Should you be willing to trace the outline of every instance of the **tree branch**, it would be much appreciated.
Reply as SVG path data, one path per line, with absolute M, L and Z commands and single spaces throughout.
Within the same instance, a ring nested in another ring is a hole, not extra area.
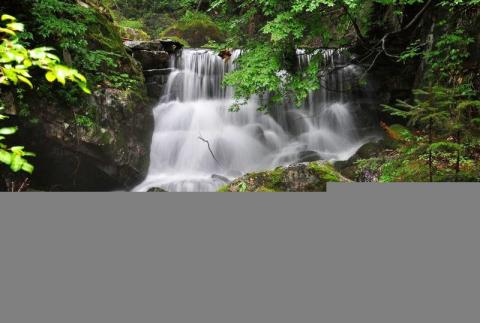
M 216 157 L 211 148 L 210 143 L 209 141 L 205 139 L 200 135 L 198 138 L 198 139 L 207 144 L 208 149 L 210 153 L 213 158 L 217 163 L 218 165 L 222 166 L 221 164 Z

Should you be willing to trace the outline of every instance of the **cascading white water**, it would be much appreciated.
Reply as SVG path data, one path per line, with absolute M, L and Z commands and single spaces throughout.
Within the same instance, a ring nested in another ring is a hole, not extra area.
M 225 73 L 233 70 L 235 60 L 241 53 L 236 50 L 227 62 L 210 50 L 184 49 L 180 57 L 171 57 L 174 70 L 169 77 L 164 95 L 154 111 L 155 127 L 151 149 L 151 162 L 147 179 L 135 189 L 143 192 L 152 187 L 160 187 L 168 191 L 215 191 L 226 182 L 248 172 L 268 169 L 297 162 L 306 156 L 318 155 L 325 160 L 346 160 L 368 139 L 360 138 L 353 117 L 348 95 L 343 92 L 344 78 L 358 73 L 356 66 L 351 66 L 328 76 L 322 84 L 323 88 L 310 93 L 303 107 L 299 109 L 286 104 L 280 105 L 267 114 L 258 111 L 258 98 L 253 98 L 237 112 L 231 112 L 227 109 L 233 104 L 233 89 L 221 86 Z M 311 58 L 310 54 L 298 51 L 299 66 L 307 66 Z M 332 63 L 341 56 L 335 51 L 323 51 L 325 59 Z M 327 90 L 333 86 L 335 91 Z

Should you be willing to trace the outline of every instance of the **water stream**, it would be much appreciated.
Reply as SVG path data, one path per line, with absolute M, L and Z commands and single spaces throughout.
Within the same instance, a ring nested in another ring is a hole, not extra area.
M 237 112 L 230 112 L 228 108 L 233 104 L 233 90 L 222 86 L 224 75 L 235 68 L 234 63 L 241 51 L 235 51 L 230 59 L 226 62 L 212 51 L 201 49 L 184 49 L 180 56 L 171 58 L 172 72 L 169 77 L 164 94 L 154 111 L 155 127 L 151 149 L 151 161 L 148 176 L 135 190 L 145 191 L 152 187 L 160 187 L 170 192 L 187 191 L 215 191 L 228 180 L 232 180 L 248 172 L 270 169 L 280 165 L 318 158 L 325 160 L 346 160 L 363 144 L 373 138 L 369 135 L 362 133 L 355 117 L 358 112 L 358 106 L 354 104 L 354 95 L 346 89 L 355 77 L 362 73 L 361 67 L 351 65 L 329 74 L 325 77 L 319 90 L 311 92 L 303 106 L 299 109 L 287 103 L 274 107 L 268 114 L 258 111 L 259 99 L 253 98 Z M 343 62 L 342 52 L 324 49 L 323 54 L 328 67 Z M 307 66 L 312 56 L 300 50 L 297 54 L 300 66 Z

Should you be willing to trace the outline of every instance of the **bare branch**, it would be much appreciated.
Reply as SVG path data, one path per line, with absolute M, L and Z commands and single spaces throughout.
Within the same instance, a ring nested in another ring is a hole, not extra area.
M 198 139 L 207 144 L 208 149 L 210 153 L 213 158 L 217 163 L 218 165 L 222 166 L 221 164 L 216 157 L 211 148 L 210 143 L 209 141 L 205 139 L 200 135 L 198 138 Z

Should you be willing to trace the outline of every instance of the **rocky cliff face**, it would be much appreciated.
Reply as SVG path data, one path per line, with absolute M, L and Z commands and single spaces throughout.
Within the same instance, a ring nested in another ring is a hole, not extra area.
M 11 117 L 9 121 L 20 126 L 20 132 L 11 140 L 16 144 L 20 143 L 38 155 L 32 161 L 36 169 L 30 180 L 30 187 L 36 190 L 71 191 L 96 191 L 129 190 L 144 179 L 149 165 L 149 152 L 154 123 L 152 109 L 158 98 L 167 70 L 170 53 L 174 53 L 177 49 L 173 43 L 165 42 L 142 43 L 132 47 L 126 48 L 120 35 L 107 11 L 93 1 L 78 1 L 79 5 L 95 9 L 97 13 L 95 20 L 89 24 L 89 48 L 96 50 L 102 50 L 116 56 L 118 64 L 111 71 L 111 75 L 127 75 L 128 87 L 121 84 L 115 84 L 115 80 L 102 82 L 91 89 L 93 93 L 89 96 L 83 95 L 66 101 L 58 99 L 57 95 L 52 93 L 51 98 L 36 91 L 24 90 L 21 101 L 14 89 L 3 89 L 2 98 Z M 4 170 L 0 175 L 8 181 L 16 177 Z M 148 79 L 145 83 L 144 71 Z M 69 93 L 69 87 L 64 90 Z

